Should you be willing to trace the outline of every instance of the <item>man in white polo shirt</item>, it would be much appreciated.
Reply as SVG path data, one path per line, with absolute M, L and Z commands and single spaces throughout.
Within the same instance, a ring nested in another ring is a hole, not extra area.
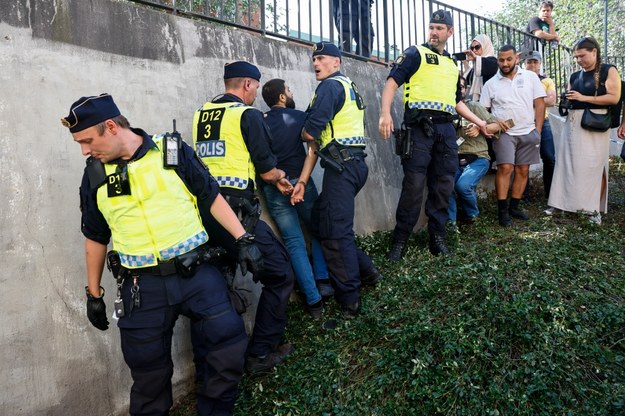
M 506 227 L 512 225 L 512 218 L 525 220 L 529 218 L 526 212 L 518 207 L 527 183 L 530 164 L 540 163 L 539 151 L 541 132 L 545 114 L 544 98 L 546 94 L 536 73 L 519 68 L 516 49 L 510 45 L 505 45 L 498 50 L 498 72 L 483 87 L 479 103 L 490 110 L 495 117 L 513 127 L 500 135 L 500 139 L 493 142 L 497 165 L 497 171 L 495 181 L 498 204 L 499 225 Z M 510 176 L 514 173 L 509 206 L 507 200 L 510 187 Z

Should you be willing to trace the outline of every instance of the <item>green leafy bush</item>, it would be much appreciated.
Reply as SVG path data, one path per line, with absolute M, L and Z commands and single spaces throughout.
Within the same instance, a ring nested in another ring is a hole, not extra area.
M 535 188 L 534 202 L 525 205 L 532 217 L 526 223 L 515 222 L 513 229 L 503 229 L 497 225 L 494 197 L 482 201 L 483 215 L 475 226 L 462 228 L 454 247 L 453 258 L 432 257 L 427 251 L 427 235 L 420 231 L 411 242 L 404 261 L 389 264 L 385 259 L 390 242 L 390 233 L 383 232 L 360 238 L 358 244 L 371 254 L 385 278 L 376 289 L 363 289 L 363 314 L 350 322 L 341 320 L 337 307 L 331 302 L 324 318 L 336 318 L 339 326 L 333 331 L 323 330 L 320 323 L 312 321 L 297 302 L 290 305 L 287 334 L 297 351 L 267 377 L 244 378 L 236 409 L 236 415 L 606 415 L 625 414 L 625 269 L 624 254 L 625 206 L 625 168 L 616 161 L 611 165 L 609 213 L 601 227 L 589 224 L 583 216 L 575 214 L 547 217 L 541 215 L 546 203 Z

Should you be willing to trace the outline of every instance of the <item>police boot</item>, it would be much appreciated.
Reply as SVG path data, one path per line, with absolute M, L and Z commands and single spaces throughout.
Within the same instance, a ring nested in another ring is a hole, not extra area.
M 406 247 L 406 241 L 398 240 L 394 240 L 391 248 L 388 255 L 388 260 L 392 262 L 395 262 L 400 261 L 405 253 Z
M 372 268 L 360 274 L 360 279 L 362 284 L 366 286 L 375 286 L 383 277 L 377 268 L 374 265 Z
M 440 254 L 445 255 L 449 255 L 450 251 L 446 243 L 445 236 L 437 234 L 433 235 L 430 235 L 429 245 L 429 249 L 431 253 L 435 256 Z

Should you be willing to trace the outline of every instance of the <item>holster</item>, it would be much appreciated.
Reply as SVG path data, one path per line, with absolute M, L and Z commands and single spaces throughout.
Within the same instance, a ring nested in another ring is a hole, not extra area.
M 257 223 L 261 215 L 262 211 L 260 204 L 259 199 L 255 197 L 250 199 L 246 198 L 231 196 L 227 195 L 225 197 L 231 207 L 238 217 L 246 232 L 253 234 Z
M 321 150 L 314 152 L 320 157 L 320 165 L 324 168 L 330 168 L 340 173 L 344 170 L 344 166 L 342 162 L 342 158 L 339 151 L 337 147 L 334 143 L 330 143 Z
M 401 128 L 393 131 L 396 140 L 395 153 L 403 159 L 410 159 L 412 156 L 412 141 L 410 132 L 411 128 L 402 123 Z

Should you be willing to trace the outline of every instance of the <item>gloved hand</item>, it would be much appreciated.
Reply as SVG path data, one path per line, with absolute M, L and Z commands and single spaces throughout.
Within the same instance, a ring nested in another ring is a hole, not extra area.
M 104 289 L 100 287 L 101 291 L 101 296 L 98 298 L 92 296 L 89 291 L 87 286 L 85 287 L 87 298 L 87 316 L 92 325 L 99 329 L 103 331 L 108 329 L 109 325 L 109 322 L 106 315 L 106 307 L 103 298 L 104 293 Z
M 254 236 L 246 232 L 245 234 L 237 239 L 235 243 L 238 249 L 238 260 L 241 271 L 244 276 L 247 273 L 248 269 L 254 274 L 260 273 L 264 269 L 262 254 L 254 242 Z

